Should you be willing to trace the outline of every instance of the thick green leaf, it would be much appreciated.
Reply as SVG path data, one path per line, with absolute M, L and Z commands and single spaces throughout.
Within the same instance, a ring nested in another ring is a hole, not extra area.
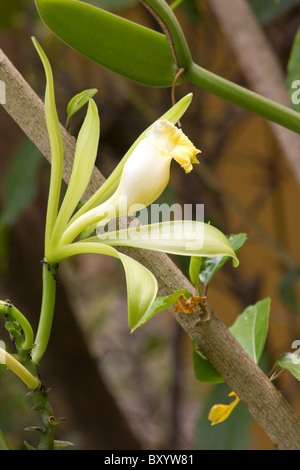
M 181 289 L 183 290 L 178 290 L 167 296 L 160 296 L 156 297 L 150 308 L 146 313 L 139 321 L 136 325 L 132 330 L 133 331 L 146 322 L 156 314 L 170 307 L 176 303 L 180 295 L 184 295 L 187 298 L 191 297 L 191 294 L 185 289 Z
M 94 101 L 90 99 L 87 113 L 83 124 L 78 135 L 74 159 L 71 175 L 67 190 L 65 195 L 57 217 L 51 238 L 51 246 L 56 246 L 71 216 L 78 204 L 87 186 L 90 179 L 97 155 L 100 131 L 100 122 L 97 107 Z
M 270 310 L 270 299 L 267 298 L 257 302 L 255 305 L 248 306 L 240 316 L 236 320 L 234 324 L 229 329 L 233 335 L 238 341 L 246 352 L 250 355 L 254 362 L 258 363 L 264 348 L 268 329 L 269 316 Z
M 64 42 L 91 60 L 114 72 L 141 84 L 160 87 L 171 86 L 177 71 L 166 37 L 162 34 L 80 1 L 68 0 L 36 0 L 38 11 L 41 17 L 50 29 Z
M 46 256 L 49 248 L 51 235 L 56 219 L 59 204 L 63 167 L 63 155 L 64 151 L 61 130 L 56 108 L 54 86 L 53 76 L 50 63 L 45 53 L 35 38 L 32 38 L 33 43 L 39 55 L 43 65 L 46 77 L 45 104 L 45 115 L 51 150 L 51 172 L 47 211 L 45 233 L 45 254 Z
M 138 0 L 81 0 L 85 2 L 83 3 L 88 3 L 95 6 L 111 10 L 122 10 L 132 6 L 138 3 Z
M 156 297 L 158 288 L 157 281 L 153 274 L 145 267 L 133 259 L 124 254 L 120 253 L 115 249 L 102 243 L 95 243 L 87 241 L 83 241 L 59 247 L 49 254 L 48 258 L 48 262 L 52 264 L 56 264 L 64 259 L 78 254 L 91 253 L 107 255 L 121 260 L 125 271 L 126 277 L 128 308 L 128 321 L 130 329 L 135 329 L 142 319 L 147 313 Z
M 205 285 L 208 285 L 215 275 L 228 260 L 228 256 L 219 256 L 212 258 L 208 257 L 204 259 L 201 265 L 200 273 L 199 277 L 201 282 Z M 235 234 L 236 235 L 231 234 L 228 239 L 231 245 L 235 253 L 242 247 L 245 242 L 247 237 L 245 233 Z
M 129 228 L 115 232 L 107 232 L 91 238 L 90 240 L 94 242 L 104 243 L 111 246 L 131 246 L 137 248 L 157 251 L 186 256 L 224 256 L 232 257 L 234 266 L 238 266 L 238 260 L 226 236 L 216 228 L 210 225 L 201 222 L 188 220 L 176 220 L 174 221 Z
M 78 94 L 73 97 L 69 102 L 67 106 L 67 113 L 69 118 L 75 114 L 78 111 L 87 103 L 88 103 L 91 98 L 96 94 L 98 90 L 94 88 L 92 89 L 85 90 Z
M 284 354 L 278 359 L 277 364 L 283 369 L 289 370 L 297 379 L 298 380 L 300 380 L 300 361 L 299 356 L 298 357 L 299 351 L 298 350 L 298 355 L 295 351 L 295 353 L 286 353 Z
M 295 37 L 293 45 L 289 59 L 287 67 L 287 73 L 286 84 L 291 104 L 291 105 L 295 110 L 300 111 L 300 28 Z

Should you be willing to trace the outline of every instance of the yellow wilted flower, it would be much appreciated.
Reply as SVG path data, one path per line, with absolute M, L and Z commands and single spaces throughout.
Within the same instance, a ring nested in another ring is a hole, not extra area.
M 229 405 L 219 404 L 214 405 L 211 409 L 209 413 L 208 419 L 211 421 L 211 425 L 214 425 L 219 423 L 227 419 L 231 413 L 238 403 L 239 399 L 235 392 L 231 392 L 228 396 L 234 396 L 236 397 L 234 401 L 230 404 Z

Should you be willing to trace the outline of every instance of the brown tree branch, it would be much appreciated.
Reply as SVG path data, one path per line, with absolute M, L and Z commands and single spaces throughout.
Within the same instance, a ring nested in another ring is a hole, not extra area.
M 217 317 L 209 306 L 205 304 L 203 308 L 198 307 L 192 314 L 187 315 L 171 310 L 174 317 L 188 335 L 192 338 L 198 336 L 202 351 L 228 384 L 237 394 L 253 416 L 270 437 L 276 447 L 287 450 L 291 449 L 300 450 L 300 422 L 294 410 L 261 370 L 244 351 L 225 326 Z M 48 137 L 45 122 L 43 104 L 28 84 L 14 67 L 4 53 L 0 50 L 0 79 L 5 82 L 7 92 L 5 109 L 41 151 L 46 158 L 50 161 Z M 188 280 L 166 254 L 155 253 L 144 250 L 137 250 L 133 248 L 127 248 L 123 250 L 150 269 L 158 279 L 161 295 L 167 295 L 180 288 L 185 288 L 196 296 L 197 292 Z M 75 140 L 62 128 L 65 150 L 65 161 L 64 178 L 68 183 L 71 171 L 75 145 Z M 85 195 L 85 199 L 91 196 L 105 179 L 96 167 Z

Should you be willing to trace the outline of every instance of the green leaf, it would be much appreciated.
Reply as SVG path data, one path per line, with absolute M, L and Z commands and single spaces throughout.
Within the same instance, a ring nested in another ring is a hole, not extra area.
M 130 329 L 135 329 L 136 325 L 140 324 L 141 320 L 147 313 L 156 297 L 158 288 L 157 281 L 153 274 L 145 267 L 133 259 L 124 254 L 120 253 L 115 249 L 105 244 L 92 242 L 87 240 L 59 247 L 52 252 L 48 258 L 48 262 L 52 264 L 56 264 L 64 259 L 78 254 L 91 253 L 107 255 L 121 260 L 125 271 L 126 277 L 128 308 L 128 321 Z
M 213 258 L 208 257 L 204 259 L 201 265 L 200 275 L 199 276 L 200 280 L 204 285 L 208 285 L 211 281 L 215 275 L 228 260 L 228 256 L 218 256 Z M 228 239 L 231 245 L 234 252 L 238 252 L 245 242 L 247 238 L 247 235 L 243 233 L 235 234 L 236 235 L 231 234 Z
M 286 353 L 281 356 L 277 361 L 277 365 L 278 365 L 283 369 L 289 370 L 295 377 L 298 380 L 300 380 L 300 362 L 299 357 L 296 352 L 294 353 Z
M 0 225 L 6 226 L 10 226 L 15 223 L 34 198 L 37 192 L 37 172 L 43 161 L 40 152 L 30 140 L 26 138 L 22 142 L 15 153 L 5 176 L 1 191 L 3 202 L 3 208 L 0 217 Z
M 77 140 L 74 160 L 70 179 L 67 190 L 57 217 L 51 238 L 51 248 L 57 245 L 62 234 L 66 227 L 68 222 L 87 186 L 93 170 L 97 153 L 100 131 L 100 124 L 97 107 L 94 101 L 90 98 L 87 114 L 78 136 Z
M 91 60 L 114 72 L 141 84 L 160 87 L 171 86 L 177 71 L 166 37 L 162 34 L 80 1 L 68 0 L 36 0 L 38 11 L 41 17 L 50 29 L 64 42 Z
M 293 45 L 291 51 L 287 67 L 287 73 L 286 84 L 291 105 L 295 110 L 300 111 L 300 28 L 295 37 Z
M 192 283 L 198 288 L 199 284 L 199 276 L 202 260 L 202 258 L 198 256 L 192 256 L 190 260 L 189 269 L 189 276 Z
M 45 53 L 35 38 L 32 38 L 33 43 L 40 57 L 45 71 L 46 79 L 45 104 L 45 115 L 51 150 L 51 172 L 47 212 L 45 234 L 45 254 L 46 256 L 49 248 L 51 234 L 54 226 L 57 214 L 59 202 L 62 178 L 63 164 L 63 144 L 61 130 L 56 108 L 54 88 L 52 69 L 48 59 Z
M 140 320 L 132 330 L 132 332 L 146 322 L 156 314 L 168 308 L 177 303 L 178 297 L 183 294 L 186 298 L 190 298 L 191 294 L 185 289 L 180 289 L 182 290 L 177 290 L 171 294 L 167 296 L 160 296 L 156 297 L 150 308 Z
M 246 352 L 251 356 L 255 363 L 258 363 L 264 348 L 268 329 L 269 316 L 270 310 L 270 299 L 267 298 L 257 302 L 255 305 L 248 306 L 240 316 L 236 320 L 234 324 L 229 329 L 233 335 L 241 345 Z
M 98 90 L 94 88 L 95 89 L 90 89 L 83 91 L 80 93 L 75 95 L 69 102 L 67 106 L 67 113 L 69 118 L 71 117 L 78 111 L 87 103 L 88 103 L 91 98 L 96 94 Z
M 106 245 L 131 246 L 137 248 L 158 251 L 172 254 L 188 256 L 225 256 L 232 257 L 234 266 L 238 266 L 238 260 L 226 236 L 216 228 L 210 225 L 201 222 L 188 220 L 176 220 L 174 221 L 129 228 L 115 232 L 107 232 L 91 238 L 90 241 L 108 244 Z
M 85 2 L 83 3 L 88 3 L 95 6 L 102 8 L 113 10 L 122 10 L 135 5 L 138 3 L 138 0 L 81 0 Z

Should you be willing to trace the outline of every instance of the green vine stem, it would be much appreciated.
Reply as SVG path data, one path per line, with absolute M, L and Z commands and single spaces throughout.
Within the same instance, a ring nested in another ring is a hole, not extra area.
M 28 349 L 32 347 L 34 338 L 33 331 L 30 324 L 24 315 L 15 307 L 11 304 L 9 300 L 3 301 L 0 300 L 0 313 L 6 317 L 8 315 L 19 323 L 23 331 L 24 337 L 24 341 L 22 345 L 22 349 Z
M 275 102 L 256 93 L 210 72 L 196 64 L 194 64 L 185 72 L 184 77 L 201 88 L 214 94 L 215 95 L 269 120 L 300 134 L 300 114 L 292 109 Z
M 47 347 L 49 341 L 51 330 L 55 305 L 56 291 L 56 276 L 55 274 L 57 265 L 49 265 L 45 259 L 43 262 L 43 289 L 41 309 L 38 329 L 34 343 L 35 345 L 32 354 L 32 359 L 35 364 L 39 363 Z
M 215 74 L 201 67 L 193 62 L 185 37 L 176 17 L 171 9 L 164 1 L 158 0 L 139 0 L 153 15 L 160 25 L 167 38 L 173 56 L 178 69 L 184 68 L 185 72 L 182 76 L 202 89 L 236 105 L 293 131 L 300 134 L 300 117 L 299 113 L 287 107 L 275 102 L 237 84 Z

